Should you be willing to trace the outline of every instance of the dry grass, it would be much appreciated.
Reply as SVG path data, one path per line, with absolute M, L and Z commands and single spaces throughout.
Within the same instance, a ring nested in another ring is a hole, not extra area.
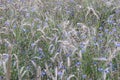
M 56 0 L 0 0 L 0 80 L 49 80 L 47 79 L 54 80 L 119 80 L 120 76 L 120 38 L 120 18 L 119 20 L 120 14 L 120 9 L 119 5 L 120 1 L 118 0 L 96 0 Z

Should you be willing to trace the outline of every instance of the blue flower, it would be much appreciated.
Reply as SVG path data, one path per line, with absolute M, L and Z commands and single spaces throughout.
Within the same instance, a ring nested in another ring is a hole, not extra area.
M 96 41 L 96 43 L 94 43 L 94 46 L 98 46 L 99 45 Z
M 109 34 L 112 35 L 114 33 L 110 31 Z
M 66 57 L 70 57 L 71 55 L 72 54 L 68 53 L 67 52 Z
M 10 22 L 9 21 L 5 21 L 5 25 L 8 26 L 10 26 Z
M 101 68 L 98 68 L 99 73 L 100 72 L 103 72 L 104 71 L 103 68 L 99 67 Z
M 99 40 L 99 43 L 102 43 L 103 41 L 104 40 Z
M 105 29 L 105 32 L 108 33 L 109 29 Z
M 105 73 L 109 73 L 109 71 L 110 73 L 109 68 L 108 68 L 104 70 Z
M 66 68 L 63 64 L 63 62 L 60 62 L 58 66 L 59 69 L 66 69 Z
M 115 12 L 117 14 L 119 14 L 120 13 L 120 9 L 116 9 Z
M 70 2 L 74 2 L 74 0 L 70 0 Z
M 97 40 L 96 37 L 93 37 L 93 40 L 96 41 Z
M 84 39 L 88 37 L 87 36 L 85 35 L 80 38 Z
M 120 43 L 116 43 L 116 47 L 120 47 Z
M 94 65 L 97 65 L 97 62 L 93 62 Z
M 34 7 L 32 7 L 31 11 L 34 12 L 36 11 L 36 8 Z
M 116 24 L 114 20 L 108 20 L 108 22 L 107 20 L 108 24 L 112 24 L 115 25 Z
M 102 25 L 100 28 L 99 26 L 99 30 L 102 30 L 103 29 Z
M 24 2 L 26 0 L 21 0 L 19 1 Z
M 8 4 L 9 3 L 13 2 L 13 0 L 7 0 Z
M 83 80 L 84 79 L 88 76 L 84 74 L 85 75 L 82 75 Z
M 30 13 L 26 13 L 26 17 L 29 18 L 30 17 Z
M 120 24 L 119 22 L 117 26 L 119 26 L 120 28 Z
M 85 53 L 86 50 L 83 48 L 81 51 L 81 53 Z
M 31 46 L 33 49 L 36 44 L 35 43 L 31 43 Z
M 38 48 L 39 57 L 42 58 L 45 56 L 43 51 L 42 48 Z
M 63 72 L 62 71 L 58 71 L 57 75 L 58 73 L 58 76 L 62 76 Z
M 46 75 L 46 72 L 44 71 L 40 72 L 43 73 L 41 75 L 42 77 Z
M 115 32 L 117 31 L 116 28 L 113 28 L 112 31 Z
M 80 48 L 84 48 L 85 45 L 82 43 L 80 43 Z
M 81 65 L 81 62 L 77 62 L 76 61 L 75 66 L 77 66 L 77 67 Z
M 99 33 L 98 36 L 101 37 L 104 35 L 101 33 Z
M 16 24 L 14 24 L 13 27 L 15 30 L 17 28 Z

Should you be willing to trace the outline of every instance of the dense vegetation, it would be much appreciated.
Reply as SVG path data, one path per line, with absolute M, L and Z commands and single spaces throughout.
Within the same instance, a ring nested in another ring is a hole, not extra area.
M 0 80 L 120 80 L 120 5 L 119 7 L 120 1 L 118 0 L 108 0 L 110 1 L 104 0 L 0 0 Z

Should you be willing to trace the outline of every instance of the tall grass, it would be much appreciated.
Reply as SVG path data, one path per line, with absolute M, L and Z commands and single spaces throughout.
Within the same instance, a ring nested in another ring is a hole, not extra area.
M 61 0 L 0 0 L 0 80 L 120 80 L 120 5 L 119 7 L 120 1 L 118 0 Z

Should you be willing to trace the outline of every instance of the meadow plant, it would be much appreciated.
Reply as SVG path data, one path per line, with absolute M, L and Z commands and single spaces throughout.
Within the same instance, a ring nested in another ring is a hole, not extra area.
M 0 80 L 120 80 L 120 5 L 119 7 L 120 1 L 118 0 L 0 0 Z

